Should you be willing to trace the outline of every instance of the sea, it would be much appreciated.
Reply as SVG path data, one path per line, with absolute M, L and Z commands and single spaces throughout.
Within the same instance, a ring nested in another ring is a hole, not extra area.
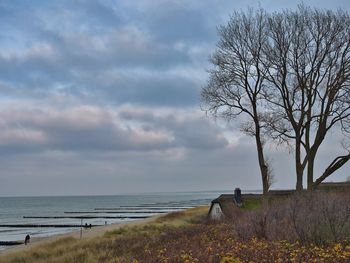
M 24 241 L 25 235 L 30 235 L 31 238 L 36 237 L 46 237 L 80 230 L 82 226 L 95 226 L 141 220 L 148 217 L 182 210 L 203 205 L 207 205 L 221 194 L 226 193 L 232 193 L 232 191 L 204 191 L 200 192 L 157 193 L 147 194 L 130 194 L 107 196 L 51 196 L 29 197 L 0 197 L 0 242 L 15 241 Z M 0 246 L 1 251 L 10 246 Z

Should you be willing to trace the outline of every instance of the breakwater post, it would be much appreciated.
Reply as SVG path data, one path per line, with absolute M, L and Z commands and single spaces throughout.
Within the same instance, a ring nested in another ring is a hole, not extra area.
M 81 217 L 81 224 L 80 235 L 80 239 L 82 239 L 82 228 L 83 224 L 83 220 Z

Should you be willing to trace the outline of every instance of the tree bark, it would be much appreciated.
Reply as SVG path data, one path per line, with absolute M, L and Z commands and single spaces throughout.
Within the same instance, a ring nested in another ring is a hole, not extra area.
M 313 173 L 314 175 L 314 166 L 315 156 L 310 156 L 308 159 L 307 177 L 307 190 L 313 190 L 314 178 Z
M 260 126 L 257 130 L 257 133 L 255 137 L 256 141 L 256 144 L 258 155 L 259 166 L 261 174 L 263 189 L 263 195 L 265 195 L 267 194 L 269 189 L 268 172 L 268 168 L 265 161 L 264 156 L 263 148 L 263 144 L 260 137 Z
M 303 190 L 303 167 L 301 163 L 301 144 L 300 139 L 297 139 L 296 142 L 295 156 L 296 174 L 296 189 L 299 193 L 300 192 Z

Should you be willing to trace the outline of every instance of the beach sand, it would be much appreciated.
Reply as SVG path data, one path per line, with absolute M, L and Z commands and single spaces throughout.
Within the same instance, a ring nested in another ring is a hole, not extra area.
M 62 234 L 46 237 L 34 237 L 30 239 L 30 243 L 27 245 L 17 245 L 0 251 L 0 256 L 7 254 L 17 253 L 17 252 L 29 250 L 38 246 L 55 241 L 61 238 L 69 237 L 73 237 L 80 240 L 80 229 L 73 232 Z M 154 221 L 163 215 L 158 215 L 156 216 L 145 219 L 128 222 L 111 224 L 102 226 L 94 227 L 90 229 L 84 229 L 83 227 L 82 234 L 82 239 L 87 239 L 96 237 L 103 236 L 106 232 L 116 230 L 122 227 L 127 226 L 134 226 L 146 224 Z

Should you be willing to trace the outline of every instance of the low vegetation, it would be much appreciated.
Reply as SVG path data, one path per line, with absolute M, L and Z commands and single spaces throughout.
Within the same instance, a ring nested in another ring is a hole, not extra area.
M 289 242 L 298 242 L 304 245 L 330 245 L 339 242 L 350 242 L 350 193 L 314 192 L 292 196 L 288 199 L 272 200 L 267 204 L 262 205 L 259 209 L 250 210 L 237 216 L 233 227 L 239 238 L 244 239 L 256 237 L 260 239 L 265 239 L 275 241 L 287 240 Z
M 78 263 L 101 262 L 206 262 L 317 262 L 350 262 L 350 194 L 309 194 L 291 197 L 286 200 L 273 201 L 259 206 L 254 204 L 252 209 L 242 209 L 236 217 L 219 222 L 214 222 L 207 219 L 208 207 L 202 207 L 166 215 L 155 220 L 151 223 L 135 226 L 128 226 L 106 233 L 103 237 L 79 240 L 72 238 L 66 238 L 34 248 L 30 250 L 0 257 L 0 262 L 22 263 L 43 262 L 74 262 Z

